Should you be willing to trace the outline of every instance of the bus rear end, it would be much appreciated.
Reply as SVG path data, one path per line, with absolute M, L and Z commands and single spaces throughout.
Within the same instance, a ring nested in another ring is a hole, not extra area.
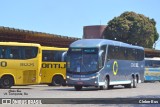
M 1 78 L 0 86 L 3 88 L 9 88 L 14 85 L 24 85 L 35 84 L 39 84 L 41 80 L 41 73 L 40 75 L 41 69 L 41 58 L 42 54 L 41 47 L 39 44 L 21 43 L 9 42 L 1 42 L 0 45 L 0 62 L 2 63 L 0 69 L 0 80 Z

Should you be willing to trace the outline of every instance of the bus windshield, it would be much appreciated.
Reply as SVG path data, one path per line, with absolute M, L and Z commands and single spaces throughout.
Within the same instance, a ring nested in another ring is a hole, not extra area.
M 73 72 L 79 74 L 86 74 L 92 72 L 96 72 L 98 69 L 98 49 L 96 48 L 92 48 L 76 49 L 74 48 L 72 49 L 73 48 L 69 49 L 67 57 L 68 57 L 67 66 L 68 64 L 67 68 L 69 72 Z
M 156 60 L 145 60 L 145 66 L 147 67 L 151 67 L 155 68 L 156 67 L 160 67 L 160 61 Z

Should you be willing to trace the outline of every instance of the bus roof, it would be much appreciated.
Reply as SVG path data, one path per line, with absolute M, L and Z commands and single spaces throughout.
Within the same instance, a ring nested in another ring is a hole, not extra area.
M 160 57 L 155 57 L 151 58 L 145 58 L 145 60 L 156 60 L 160 61 Z
M 82 40 L 78 40 L 74 42 L 69 46 L 72 47 L 77 47 L 75 48 L 83 47 L 81 48 L 90 47 L 99 47 L 103 45 L 110 45 L 124 47 L 135 48 L 144 50 L 144 48 L 139 46 L 136 46 L 121 42 L 112 40 L 102 39 L 80 39 Z
M 0 45 L 7 46 L 29 46 L 40 47 L 41 45 L 37 43 L 28 43 L 14 42 L 0 42 Z
M 54 47 L 42 46 L 42 50 L 56 50 L 67 51 L 68 49 L 69 48 L 64 48 Z

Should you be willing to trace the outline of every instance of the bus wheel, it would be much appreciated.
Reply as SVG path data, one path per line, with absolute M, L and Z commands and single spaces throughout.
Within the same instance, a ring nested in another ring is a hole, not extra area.
M 135 83 L 135 79 L 132 77 L 131 83 L 129 84 L 124 85 L 126 89 L 127 88 L 133 88 Z
M 82 88 L 82 86 L 74 86 L 74 87 L 76 91 L 80 91 Z
M 62 76 L 54 76 L 52 80 L 52 83 L 50 83 L 54 86 L 58 86 L 62 85 L 62 84 L 64 80 Z
M 14 85 L 14 81 L 12 77 L 8 76 L 3 76 L 1 79 L 0 83 L 0 87 L 5 89 L 10 88 L 12 88 L 10 87 Z
M 135 78 L 133 82 L 133 88 L 136 88 L 137 86 L 137 78 Z
M 113 89 L 114 87 L 114 85 L 109 85 L 109 89 Z
M 100 90 L 105 90 L 109 89 L 109 81 L 107 77 L 104 82 L 105 82 L 105 85 L 101 86 L 100 85 Z

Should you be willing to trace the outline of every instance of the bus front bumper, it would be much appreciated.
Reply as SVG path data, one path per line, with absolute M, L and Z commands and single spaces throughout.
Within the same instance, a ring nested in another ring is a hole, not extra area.
M 98 81 L 98 77 L 97 76 L 85 77 L 82 78 L 78 77 L 75 78 L 74 76 L 74 78 L 70 76 L 67 76 L 66 83 L 68 86 L 75 86 L 76 85 L 89 87 L 87 86 L 99 86 Z

